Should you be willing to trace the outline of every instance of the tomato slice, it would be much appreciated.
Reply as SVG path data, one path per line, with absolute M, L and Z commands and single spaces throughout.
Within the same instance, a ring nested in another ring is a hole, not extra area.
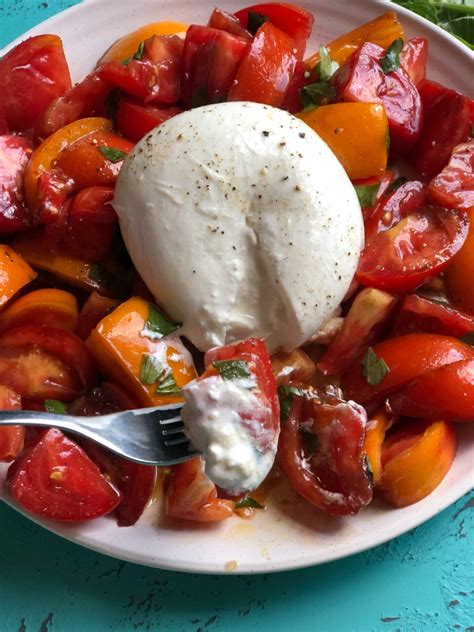
M 258 30 L 251 46 L 250 50 L 238 69 L 236 77 L 228 96 L 228 101 L 252 101 L 278 107 L 282 105 L 296 66 L 296 57 L 294 53 L 294 42 L 288 35 L 269 22 L 265 22 Z
M 316 365 L 309 355 L 302 349 L 299 348 L 289 353 L 283 352 L 278 352 L 271 356 L 272 369 L 278 386 L 287 384 L 291 381 L 296 381 L 305 383 L 309 383 L 316 371 Z
M 296 397 L 293 401 L 288 419 L 282 424 L 278 452 L 279 462 L 296 491 L 312 504 L 330 515 L 355 515 L 372 500 L 372 486 L 368 476 L 363 449 L 367 422 L 367 416 L 363 408 L 353 402 L 347 402 L 332 395 L 316 393 L 306 401 L 304 397 Z M 305 433 L 310 433 L 316 436 L 316 445 L 314 454 L 308 454 L 302 439 Z
M 404 45 L 400 55 L 400 64 L 412 81 L 416 87 L 423 79 L 425 79 L 429 45 L 427 39 L 423 37 L 414 37 L 404 44 Z
M 200 106 L 225 100 L 234 80 L 238 69 L 249 49 L 250 45 L 247 39 L 241 38 L 224 31 L 204 26 L 193 25 L 187 30 L 183 53 L 181 80 L 181 95 L 183 104 L 187 108 Z
M 469 228 L 469 219 L 465 212 L 433 206 L 428 206 L 407 216 L 389 230 L 378 234 L 362 251 L 356 278 L 364 285 L 397 293 L 404 293 L 412 291 L 428 279 L 434 277 L 446 267 L 455 254 L 459 251 L 467 237 Z
M 13 426 L 2 426 L 0 429 L 0 461 L 4 462 L 8 462 L 16 458 L 23 448 L 25 437 L 25 426 L 11 425 Z M 0 410 L 8 410 L 21 409 L 21 399 L 20 395 L 8 387 L 0 385 Z
M 102 319 L 109 314 L 119 305 L 119 301 L 105 297 L 94 291 L 90 295 L 83 306 L 79 316 L 79 320 L 76 333 L 81 339 L 86 340 L 91 332 Z
M 76 329 L 78 321 L 78 310 L 76 297 L 71 293 L 63 290 L 48 288 L 44 288 L 27 293 L 16 300 L 0 313 L 0 331 L 9 327 L 27 324 L 44 325 L 61 328 L 71 331 Z
M 451 208 L 458 208 L 467 209 L 474 208 L 474 139 L 455 147 L 448 164 L 444 168 L 431 182 L 428 187 L 427 194 L 429 199 L 432 203 L 437 204 Z
M 172 117 L 183 111 L 178 107 L 160 108 L 154 106 L 142 104 L 133 99 L 126 97 L 121 97 L 119 103 L 116 115 L 116 123 L 118 131 L 129 140 L 133 142 L 137 142 L 149 132 L 162 123 Z
M 472 360 L 474 356 L 474 350 L 468 345 L 453 337 L 426 333 L 413 333 L 385 340 L 374 345 L 373 349 L 377 357 L 384 360 L 388 368 L 388 372 L 378 385 L 370 385 L 362 373 L 360 357 L 342 378 L 342 387 L 347 398 L 364 404 L 386 396 L 399 390 L 416 377 L 445 365 L 464 360 Z
M 314 18 L 313 14 L 300 7 L 291 4 L 279 3 L 266 3 L 249 6 L 236 12 L 235 15 L 244 27 L 248 29 L 249 13 L 255 13 L 265 17 L 274 25 L 287 34 L 294 42 L 298 59 L 302 61 L 305 51 L 307 41 L 311 34 L 314 22 Z
M 6 235 L 31 228 L 33 224 L 33 217 L 23 202 L 23 177 L 26 165 L 33 151 L 32 143 L 25 138 L 18 136 L 5 135 L 0 137 L 0 236 Z
M 2 88 L 2 112 L 8 126 L 13 131 L 22 131 L 32 129 L 37 119 L 41 115 L 54 99 L 62 95 L 71 88 L 71 79 L 61 40 L 57 35 L 40 35 L 28 39 L 22 42 L 3 56 L 0 60 L 0 84 Z
M 98 468 L 78 445 L 69 439 L 59 430 L 53 428 L 42 433 L 36 443 L 29 447 L 15 463 L 8 470 L 7 481 L 14 499 L 25 509 L 34 514 L 50 519 L 73 522 L 88 520 L 110 513 L 120 502 L 120 494 L 100 472 Z
M 463 246 L 457 255 L 453 259 L 446 272 L 446 280 L 450 294 L 456 305 L 474 315 L 474 207 L 467 211 L 470 218 L 470 228 L 468 236 Z
M 118 218 L 111 204 L 115 190 L 111 187 L 99 186 L 91 186 L 80 191 L 70 202 L 65 205 L 58 221 L 45 226 L 44 236 L 47 246 L 52 250 L 61 250 L 86 261 L 97 262 L 104 260 L 110 252 L 112 241 L 118 226 Z
M 338 97 L 344 101 L 359 101 L 377 103 L 382 103 L 385 109 L 389 123 L 390 135 L 390 146 L 395 154 L 405 154 L 411 149 L 419 137 L 422 130 L 423 116 L 423 109 L 419 93 L 408 75 L 403 68 L 384 74 L 380 62 L 385 53 L 383 48 L 370 42 L 362 45 L 349 59 L 347 63 L 338 70 L 333 79 L 336 87 Z
M 468 98 L 455 91 L 425 79 L 419 84 L 418 88 L 424 108 L 425 118 L 421 135 L 415 147 L 411 156 L 414 165 L 418 172 L 423 176 L 432 178 L 442 170 L 447 164 L 454 148 L 468 139 L 470 135 L 470 106 Z
M 203 463 L 199 457 L 172 467 L 170 473 L 166 476 L 164 485 L 165 489 L 165 507 L 166 513 L 169 517 L 201 522 L 217 522 L 231 517 L 234 509 L 234 501 L 217 497 L 217 488 L 204 473 Z
M 226 12 L 218 8 L 215 8 L 210 17 L 207 26 L 212 28 L 221 30 L 244 39 L 250 43 L 252 39 L 252 35 L 243 27 L 241 23 L 235 15 Z
M 474 421 L 474 358 L 453 363 L 423 374 L 388 399 L 388 405 L 391 411 L 395 414 L 426 419 L 437 419 L 441 418 L 447 421 Z
M 58 221 L 63 213 L 63 208 L 67 201 L 69 196 L 73 191 L 75 187 L 74 180 L 66 174 L 60 169 L 51 169 L 40 173 L 37 182 L 37 191 L 36 198 L 37 212 L 34 219 L 38 219 L 40 223 L 46 224 Z
M 437 303 L 416 294 L 406 296 L 394 324 L 393 329 L 398 335 L 414 331 L 423 331 L 443 334 L 461 337 L 470 332 L 474 332 L 474 317 L 467 313 L 464 313 L 450 306 Z
M 368 243 L 379 233 L 390 229 L 402 219 L 420 208 L 426 202 L 426 185 L 418 181 L 410 181 L 403 184 L 394 191 L 385 194 L 378 200 L 371 215 L 365 223 L 365 229 L 366 243 Z

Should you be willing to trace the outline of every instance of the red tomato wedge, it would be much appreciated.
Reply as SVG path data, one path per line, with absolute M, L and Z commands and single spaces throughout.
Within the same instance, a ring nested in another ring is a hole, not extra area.
M 367 102 L 380 103 L 384 106 L 389 124 L 391 149 L 397 154 L 405 154 L 411 149 L 419 137 L 422 130 L 423 116 L 423 109 L 419 93 L 408 75 L 403 68 L 385 74 L 380 63 L 385 53 L 383 48 L 370 42 L 362 45 L 337 72 L 333 80 L 335 84 L 338 98 L 348 102 Z
M 80 313 L 78 325 L 76 333 L 81 339 L 86 340 L 91 332 L 101 320 L 115 309 L 119 305 L 119 301 L 102 296 L 95 291 L 90 294 L 90 296 L 84 304 Z
M 234 505 L 233 501 L 217 497 L 217 488 L 204 473 L 203 463 L 199 457 L 172 467 L 170 472 L 165 479 L 165 507 L 166 513 L 169 517 L 201 522 L 218 522 L 233 516 Z
M 460 337 L 470 332 L 474 332 L 474 316 L 460 311 L 450 306 L 437 303 L 416 294 L 406 296 L 400 310 L 394 323 L 393 329 L 398 335 L 414 331 L 422 331 L 450 335 Z
M 425 79 L 419 84 L 418 88 L 424 108 L 425 119 L 421 135 L 411 155 L 414 166 L 422 176 L 432 178 L 441 171 L 447 164 L 454 148 L 468 139 L 470 134 L 470 106 L 468 98 L 455 91 Z
M 314 16 L 309 12 L 302 8 L 291 4 L 279 3 L 264 3 L 250 6 L 236 12 L 235 15 L 243 26 L 247 29 L 249 21 L 249 13 L 257 14 L 266 18 L 274 25 L 290 36 L 294 42 L 297 58 L 302 61 L 305 51 L 307 41 L 311 34 L 314 22 Z
M 312 504 L 330 515 L 355 515 L 372 500 L 372 486 L 366 470 L 365 455 L 363 449 L 367 420 L 367 416 L 363 408 L 353 402 L 347 402 L 334 396 L 324 394 L 305 401 L 305 397 L 296 397 L 293 401 L 288 419 L 282 424 L 278 452 L 279 462 L 296 491 Z M 316 447 L 313 455 L 307 453 L 304 446 L 303 437 L 306 432 L 316 436 Z
M 36 201 L 38 211 L 38 218 L 41 223 L 46 224 L 58 221 L 63 213 L 63 208 L 67 201 L 69 196 L 73 191 L 75 187 L 74 180 L 66 174 L 60 168 L 43 171 L 38 175 Z
M 118 131 L 129 140 L 133 142 L 137 142 L 144 136 L 165 121 L 183 111 L 176 107 L 170 107 L 165 109 L 149 105 L 144 105 L 128 97 L 121 97 L 119 103 L 115 119 Z
M 36 515 L 55 520 L 72 522 L 88 520 L 110 513 L 120 502 L 120 494 L 100 472 L 98 468 L 78 445 L 69 439 L 59 430 L 53 428 L 42 433 L 36 443 L 29 447 L 8 470 L 7 481 L 14 499 L 25 509 Z
M 196 107 L 225 100 L 231 87 L 239 67 L 249 50 L 250 46 L 248 40 L 217 29 L 204 26 L 191 25 L 186 33 L 183 52 L 181 79 L 181 97 L 185 108 Z
M 25 436 L 25 427 L 13 425 L 11 426 L 4 426 L 0 428 L 0 461 L 4 462 L 8 462 L 14 459 L 20 453 L 23 448 Z M 0 385 L 0 410 L 8 410 L 21 409 L 21 399 L 18 393 L 7 387 Z
M 453 363 L 423 374 L 388 399 L 388 405 L 391 411 L 395 414 L 426 419 L 442 419 L 448 421 L 474 421 L 474 358 Z
M 23 200 L 23 176 L 26 165 L 33 151 L 32 143 L 28 140 L 19 136 L 6 135 L 0 137 L 0 236 L 6 235 L 31 228 L 33 224 L 33 219 Z
M 431 182 L 428 187 L 427 194 L 429 199 L 432 203 L 441 205 L 450 208 L 456 208 L 467 209 L 474 208 L 474 139 L 455 147 L 448 164 L 444 168 Z
M 210 17 L 207 26 L 216 29 L 222 30 L 239 37 L 243 38 L 249 42 L 252 40 L 252 36 L 242 25 L 235 15 L 226 12 L 218 8 L 215 8 Z
M 425 333 L 414 333 L 385 340 L 375 345 L 373 349 L 377 357 L 384 360 L 388 368 L 388 372 L 378 385 L 370 385 L 362 373 L 360 358 L 356 361 L 342 379 L 342 387 L 346 397 L 363 404 L 388 395 L 402 388 L 410 381 L 427 372 L 458 361 L 474 359 L 474 349 L 454 337 Z
M 428 279 L 440 273 L 460 249 L 466 239 L 469 228 L 469 219 L 466 213 L 441 207 L 428 206 L 407 216 L 389 230 L 378 234 L 368 244 L 362 252 L 356 277 L 358 281 L 364 285 L 396 293 L 404 293 L 412 291 Z
M 400 64 L 412 81 L 416 87 L 423 79 L 425 79 L 429 45 L 427 39 L 423 37 L 415 37 L 406 42 L 400 55 Z
M 228 101 L 252 101 L 278 107 L 282 105 L 296 66 L 296 57 L 294 53 L 294 42 L 288 35 L 269 22 L 265 22 L 259 29 L 254 39 L 249 52 L 238 69 L 236 77 L 228 96 Z
M 40 35 L 28 39 L 22 42 L 0 59 L 0 84 L 2 88 L 2 99 L 0 108 L 8 126 L 13 131 L 24 131 L 33 128 L 39 116 L 43 113 L 53 100 L 62 95 L 71 88 L 71 79 L 61 40 L 57 35 Z

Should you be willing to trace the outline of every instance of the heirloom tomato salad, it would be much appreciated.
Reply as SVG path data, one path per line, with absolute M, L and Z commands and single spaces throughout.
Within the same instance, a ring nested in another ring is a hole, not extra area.
M 114 42 L 81 81 L 73 86 L 60 37 L 50 34 L 27 38 L 0 58 L 0 347 L 0 408 L 92 416 L 130 409 L 184 403 L 182 415 L 188 437 L 202 455 L 163 469 L 137 464 L 57 429 L 0 427 L 0 460 L 9 464 L 5 484 L 18 505 L 33 514 L 61 521 L 83 521 L 112 513 L 119 526 L 134 525 L 153 498 L 163 495 L 163 512 L 175 519 L 206 522 L 249 517 L 264 509 L 273 480 L 284 481 L 312 505 L 331 516 L 356 515 L 377 496 L 396 509 L 422 500 L 443 481 L 456 456 L 456 426 L 474 420 L 474 101 L 425 75 L 430 43 L 423 37 L 407 38 L 395 13 L 389 12 L 307 54 L 306 45 L 318 16 L 292 4 L 266 3 L 227 13 L 216 7 L 205 26 L 166 22 L 148 24 Z

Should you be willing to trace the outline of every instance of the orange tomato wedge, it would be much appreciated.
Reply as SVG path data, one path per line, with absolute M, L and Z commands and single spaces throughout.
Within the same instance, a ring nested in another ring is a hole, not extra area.
M 382 476 L 382 468 L 381 457 L 382 445 L 387 431 L 391 426 L 393 422 L 393 416 L 382 409 L 376 412 L 368 421 L 366 436 L 364 443 L 364 451 L 366 452 L 373 478 L 373 482 L 376 487 L 381 482 Z
M 53 327 L 61 328 L 74 332 L 78 323 L 78 307 L 76 297 L 68 291 L 47 288 L 33 291 L 19 298 L 6 308 L 0 315 L 0 330 L 12 325 L 35 324 L 41 324 Z
M 24 259 L 11 248 L 5 245 L 0 245 L 0 309 L 22 288 L 33 280 L 38 275 Z
M 449 290 L 457 305 L 474 315 L 474 208 L 468 210 L 470 222 L 470 229 L 466 240 L 459 252 L 455 255 L 446 272 L 446 278 Z

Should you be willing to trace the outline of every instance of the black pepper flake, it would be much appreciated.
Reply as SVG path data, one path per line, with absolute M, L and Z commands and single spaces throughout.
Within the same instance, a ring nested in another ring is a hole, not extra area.
M 300 138 L 305 138 L 306 136 L 307 135 L 303 132 L 300 132 L 299 134 Z
M 282 181 L 285 181 L 289 179 L 289 176 L 284 176 L 282 179 Z
M 301 191 L 301 187 L 297 184 L 296 186 L 295 184 L 294 190 L 297 191 Z
M 181 140 L 183 138 L 183 134 L 181 133 L 177 136 L 177 140 Z
M 233 244 L 232 248 L 233 250 L 237 250 L 235 246 Z
M 266 130 L 262 131 L 262 134 L 266 137 L 267 137 L 271 134 L 270 133 L 269 131 L 264 131 Z

